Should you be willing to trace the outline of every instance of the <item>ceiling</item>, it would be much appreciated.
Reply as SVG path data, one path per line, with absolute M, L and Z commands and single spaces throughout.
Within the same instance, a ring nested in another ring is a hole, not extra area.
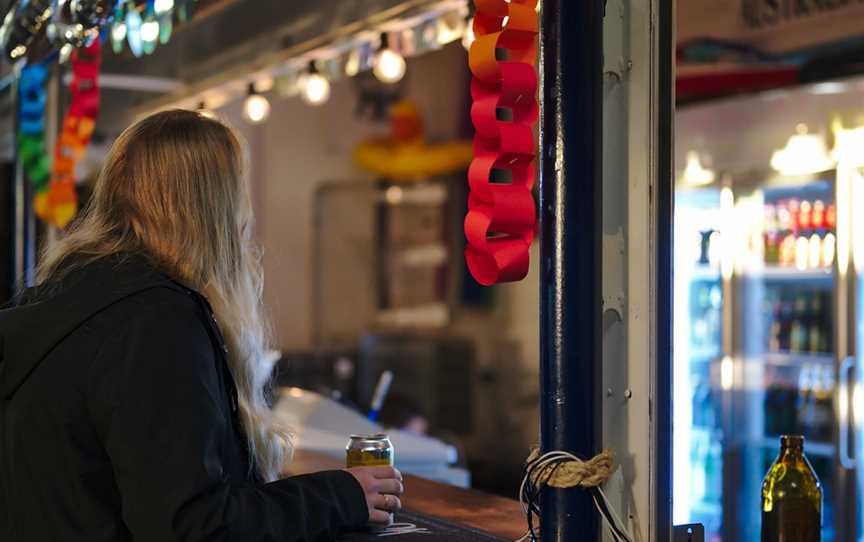
M 95 138 L 113 137 L 115 133 L 127 125 L 135 112 L 147 107 L 175 101 L 213 85 L 251 73 L 260 68 L 324 45 L 338 38 L 435 4 L 438 0 L 199 0 L 193 20 L 177 29 L 168 44 L 159 46 L 152 55 L 136 59 L 127 48 L 117 56 L 108 48 L 103 49 L 102 74 L 169 79 L 179 84 L 169 93 L 103 88 L 102 108 Z M 9 93 L 0 97 L 0 123 L 10 123 L 12 110 Z M 0 0 L 0 12 L 5 13 L 12 1 Z M 7 64 L 3 73 L 10 72 Z

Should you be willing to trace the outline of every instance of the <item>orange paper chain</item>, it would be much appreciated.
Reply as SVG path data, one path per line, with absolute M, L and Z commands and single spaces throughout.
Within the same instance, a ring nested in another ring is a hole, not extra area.
M 475 130 L 474 155 L 468 174 L 470 193 L 464 228 L 468 246 L 465 253 L 467 265 L 476 280 L 483 285 L 522 280 L 527 273 L 529 265 L 529 249 L 535 233 L 536 213 L 533 195 L 535 146 L 533 127 L 538 118 L 536 58 L 537 46 L 537 31 L 536 0 L 475 0 L 474 30 L 476 38 L 469 51 L 469 63 L 473 75 L 471 91 L 473 101 L 471 116 Z M 492 181 L 506 170 L 511 174 L 508 182 Z

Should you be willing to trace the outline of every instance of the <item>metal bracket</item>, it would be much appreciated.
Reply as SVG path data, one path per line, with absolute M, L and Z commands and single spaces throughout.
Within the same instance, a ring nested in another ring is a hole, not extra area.
M 705 542 L 704 527 L 700 524 L 686 524 L 684 525 L 677 525 L 673 527 L 673 542 Z

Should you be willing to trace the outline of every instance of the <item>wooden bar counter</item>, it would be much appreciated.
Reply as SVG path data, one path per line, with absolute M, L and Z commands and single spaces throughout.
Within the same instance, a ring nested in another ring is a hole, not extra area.
M 516 540 L 523 536 L 526 530 L 525 518 L 518 501 L 483 493 L 478 491 L 459 488 L 406 474 L 404 476 L 405 494 L 402 498 L 403 508 L 474 528 L 508 540 Z M 344 464 L 329 456 L 309 452 L 297 451 L 293 462 L 289 470 L 291 474 L 301 474 L 316 471 L 343 468 Z

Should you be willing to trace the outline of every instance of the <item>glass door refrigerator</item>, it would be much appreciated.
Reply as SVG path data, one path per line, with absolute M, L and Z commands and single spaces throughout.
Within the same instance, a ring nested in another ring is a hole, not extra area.
M 822 542 L 855 541 L 855 495 L 851 455 L 857 444 L 864 450 L 864 438 L 851 422 L 857 388 L 847 385 L 848 378 L 856 378 L 849 356 L 862 334 L 855 329 L 855 280 L 847 270 L 854 240 L 853 225 L 851 183 L 833 171 L 798 177 L 767 175 L 726 176 L 704 188 L 692 188 L 679 183 L 675 209 L 674 522 L 701 522 L 706 528 L 706 540 L 730 542 L 760 540 L 762 479 L 778 453 L 780 434 L 802 434 L 806 437 L 805 452 L 824 486 Z M 857 396 L 864 407 L 864 390 Z
M 730 297 L 732 304 L 732 383 L 724 389 L 723 427 L 729 436 L 725 443 L 724 504 L 728 519 L 723 528 L 723 540 L 759 540 L 761 524 L 761 481 L 778 454 L 780 435 L 801 433 L 806 439 L 805 452 L 823 485 L 823 542 L 849 539 L 838 537 L 838 498 L 841 493 L 842 473 L 836 468 L 839 452 L 834 400 L 839 364 L 846 351 L 839 346 L 847 318 L 840 312 L 844 283 L 839 277 L 837 261 L 837 188 L 835 171 L 810 176 L 737 179 L 732 186 L 735 202 L 731 233 L 734 247 L 728 256 L 734 261 Z

